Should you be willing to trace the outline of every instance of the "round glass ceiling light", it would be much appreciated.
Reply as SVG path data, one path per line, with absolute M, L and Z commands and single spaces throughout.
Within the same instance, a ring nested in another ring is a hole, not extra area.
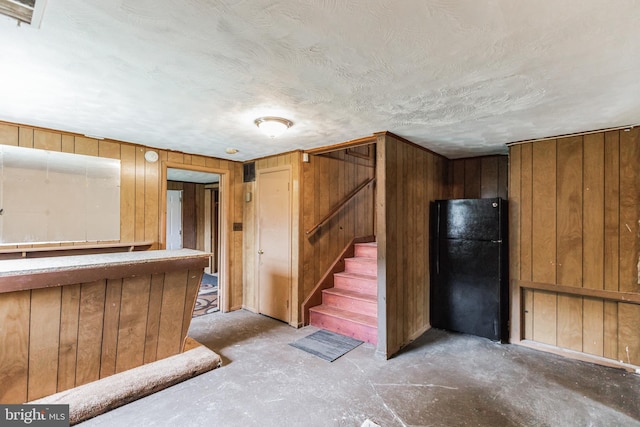
M 266 116 L 268 117 L 261 117 L 255 120 L 255 123 L 258 128 L 270 138 L 275 138 L 281 135 L 289 128 L 294 124 L 288 119 L 277 117 Z

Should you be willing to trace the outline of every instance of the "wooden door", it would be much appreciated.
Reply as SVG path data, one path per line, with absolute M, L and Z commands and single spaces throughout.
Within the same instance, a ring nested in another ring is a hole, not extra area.
M 166 228 L 167 226 L 166 235 L 166 249 L 170 250 L 181 249 L 182 247 L 182 190 L 167 190 L 167 213 Z
M 290 189 L 291 175 L 291 168 L 278 168 L 259 171 L 257 176 L 258 240 L 258 266 L 257 270 L 258 280 L 258 311 L 263 314 L 286 322 L 290 321 L 291 258 L 291 193 Z

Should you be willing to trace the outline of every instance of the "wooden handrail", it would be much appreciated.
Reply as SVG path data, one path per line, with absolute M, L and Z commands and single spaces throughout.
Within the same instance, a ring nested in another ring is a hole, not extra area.
M 304 233 L 308 236 L 310 236 L 323 226 L 332 218 L 344 208 L 348 202 L 352 200 L 361 190 L 367 186 L 372 182 L 376 180 L 374 176 L 361 184 L 355 189 L 350 193 L 339 203 L 324 217 L 315 225 Z

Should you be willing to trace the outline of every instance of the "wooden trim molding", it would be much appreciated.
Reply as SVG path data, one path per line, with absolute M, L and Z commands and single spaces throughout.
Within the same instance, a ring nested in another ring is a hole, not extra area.
M 596 289 L 558 285 L 546 283 L 512 280 L 519 289 L 525 289 L 538 290 L 587 297 L 600 298 L 605 300 L 628 303 L 640 305 L 640 294 L 636 293 L 620 292 Z
M 553 136 L 545 137 L 534 139 L 523 140 L 511 142 L 506 144 L 509 147 L 516 145 L 555 139 L 559 139 L 576 136 L 581 136 L 614 131 L 621 131 L 619 130 L 627 131 L 632 129 L 632 128 L 640 126 L 640 122 L 636 124 L 607 128 L 596 130 L 572 133 Z
M 619 361 L 580 352 L 566 349 L 530 340 L 522 340 L 514 344 L 536 350 L 555 354 L 572 359 L 620 369 L 630 372 L 636 372 L 640 371 L 639 367 Z
M 314 155 L 322 154 L 354 147 L 371 144 L 375 144 L 377 140 L 377 136 L 373 135 L 340 143 L 317 148 L 313 149 L 305 150 L 305 152 Z
M 373 135 L 381 135 L 390 137 L 400 141 L 415 148 L 422 150 L 439 157 L 446 160 L 452 160 L 447 157 L 432 150 L 420 145 L 405 138 L 395 134 L 389 131 L 383 131 L 381 132 L 377 132 Z
M 151 240 L 144 242 L 122 242 L 95 244 L 90 245 L 82 244 L 70 246 L 52 246 L 12 248 L 0 249 L 0 260 L 7 259 L 32 258 L 56 256 L 62 256 L 88 254 L 120 252 L 129 252 L 147 250 L 154 244 Z

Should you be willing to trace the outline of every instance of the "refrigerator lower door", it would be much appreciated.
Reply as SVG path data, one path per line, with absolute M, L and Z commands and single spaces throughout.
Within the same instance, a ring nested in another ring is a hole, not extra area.
M 452 239 L 441 239 L 436 242 L 438 254 L 438 264 L 431 286 L 431 322 L 433 327 L 471 334 L 497 340 L 501 340 L 501 303 L 500 256 L 501 242 Z

